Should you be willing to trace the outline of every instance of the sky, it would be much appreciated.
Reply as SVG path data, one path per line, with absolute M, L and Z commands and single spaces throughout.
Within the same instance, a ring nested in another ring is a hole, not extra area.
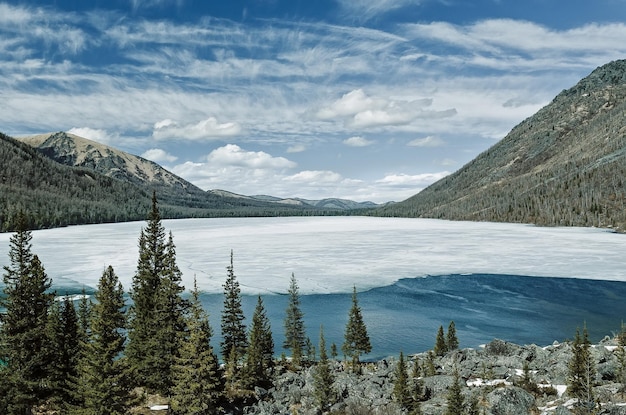
M 550 102 L 561 91 L 572 86 L 598 66 L 626 56 L 626 0 L 228 0 L 65 0 L 45 1 L 25 0 L 0 3 L 0 131 L 16 137 L 64 130 L 154 161 L 203 189 L 221 189 L 241 194 L 316 199 L 335 197 L 378 203 L 403 200 L 456 170 L 504 137 L 514 126 Z

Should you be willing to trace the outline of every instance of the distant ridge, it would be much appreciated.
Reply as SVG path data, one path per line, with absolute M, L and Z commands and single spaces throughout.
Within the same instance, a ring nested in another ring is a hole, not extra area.
M 553 226 L 596 226 L 626 230 L 626 60 L 619 60 L 599 67 L 573 87 L 560 93 L 551 103 L 515 127 L 506 137 L 453 174 L 442 179 L 405 201 L 376 210 L 376 214 L 386 216 L 424 217 L 457 220 L 516 222 Z

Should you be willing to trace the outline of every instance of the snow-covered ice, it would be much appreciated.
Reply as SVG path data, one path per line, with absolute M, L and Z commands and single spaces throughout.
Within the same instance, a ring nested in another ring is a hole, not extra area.
M 547 228 L 517 224 L 462 222 L 422 219 L 351 217 L 292 217 L 288 218 L 243 218 L 163 220 L 166 230 L 172 232 L 177 249 L 177 258 L 185 286 L 190 288 L 195 274 L 201 290 L 221 293 L 231 248 L 234 252 L 235 273 L 245 293 L 287 292 L 291 272 L 295 274 L 302 293 L 350 292 L 355 285 L 360 290 L 391 284 L 399 279 L 431 275 L 482 273 L 597 279 L 626 281 L 625 264 L 626 236 L 605 230 L 589 228 Z M 105 267 L 112 265 L 126 289 L 130 288 L 137 261 L 139 233 L 146 222 L 78 226 L 33 232 L 33 252 L 38 255 L 57 286 L 95 286 Z M 0 265 L 7 265 L 10 233 L 0 234 Z

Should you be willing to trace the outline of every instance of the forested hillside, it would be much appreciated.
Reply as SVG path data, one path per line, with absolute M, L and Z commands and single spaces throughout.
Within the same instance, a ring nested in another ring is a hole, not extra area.
M 612 62 L 597 69 L 573 87 L 560 93 L 551 103 L 518 125 L 502 140 L 456 172 L 432 185 L 406 201 L 377 210 L 377 214 L 387 216 L 425 217 L 462 220 L 516 222 L 553 226 L 596 226 L 626 229 L 625 190 L 624 180 L 626 169 L 626 60 Z
M 281 205 L 259 201 L 252 201 L 209 194 L 194 187 L 185 188 L 176 183 L 168 185 L 164 181 L 144 184 L 105 175 L 89 167 L 71 167 L 52 160 L 26 144 L 0 133 L 0 232 L 15 230 L 15 217 L 20 210 L 26 213 L 30 221 L 29 228 L 36 229 L 81 224 L 143 220 L 150 205 L 152 193 L 156 192 L 162 200 L 161 211 L 164 218 L 199 217 L 256 216 L 298 215 L 331 213 L 305 207 Z

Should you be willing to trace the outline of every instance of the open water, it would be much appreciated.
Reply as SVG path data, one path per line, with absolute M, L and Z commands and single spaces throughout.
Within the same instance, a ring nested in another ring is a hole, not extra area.
M 593 342 L 618 331 L 626 316 L 626 283 L 611 281 L 484 274 L 461 275 L 460 274 L 403 279 L 391 285 L 358 293 L 358 299 L 374 350 L 365 358 L 375 360 L 399 354 L 400 350 L 409 354 L 425 351 L 434 346 L 436 333 L 441 324 L 446 330 L 450 321 L 454 320 L 461 347 L 479 347 L 497 338 L 521 344 L 535 344 L 543 346 L 573 338 L 576 328 L 586 324 Z M 327 346 L 334 342 L 340 349 L 351 303 L 351 294 L 314 294 L 301 296 L 301 303 L 308 335 L 317 346 L 320 326 L 323 325 Z M 287 295 L 267 295 L 262 297 L 272 325 L 277 355 L 282 352 L 284 314 L 287 304 Z M 213 345 L 219 348 L 219 328 L 223 297 L 217 294 L 205 294 L 201 297 L 216 334 Z M 249 322 L 258 297 L 245 295 L 243 299 L 245 313 Z

